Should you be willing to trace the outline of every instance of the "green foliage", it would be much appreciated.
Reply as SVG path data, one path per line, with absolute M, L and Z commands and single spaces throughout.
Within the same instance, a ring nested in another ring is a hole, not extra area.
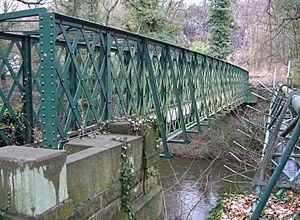
M 207 46 L 204 42 L 200 41 L 195 41 L 190 48 L 190 49 L 200 53 L 203 54 L 208 55 L 209 53 L 209 49 L 208 44 Z
M 131 124 L 133 128 L 133 132 L 134 130 L 135 132 L 140 130 L 142 125 L 151 126 L 149 127 L 153 126 L 155 130 L 156 134 L 156 138 L 157 140 L 161 138 L 161 131 L 159 126 L 159 122 L 158 119 L 150 116 L 132 115 L 130 119 L 127 120 L 131 123 Z
M 0 220 L 4 219 L 7 214 L 8 211 L 8 207 L 4 208 L 0 208 Z
M 6 207 L 2 208 L 0 206 L 0 220 L 4 220 L 9 210 L 11 200 L 11 196 L 9 192 L 7 196 L 8 198 L 8 203 Z
M 174 22 L 168 15 L 169 9 L 173 4 L 170 0 L 169 4 L 163 4 L 163 0 L 142 0 L 144 1 L 136 0 L 124 0 L 125 5 L 126 9 L 130 12 L 131 15 L 125 23 L 126 28 L 134 32 L 140 33 L 149 37 L 150 37 L 170 42 L 174 42 L 175 40 L 174 36 L 176 36 L 180 31 L 180 26 Z
M 222 199 L 223 198 L 218 198 L 216 205 L 210 212 L 210 218 L 209 216 L 208 220 L 214 220 L 219 219 L 222 212 L 223 212 Z
M 6 109 L 3 114 L 2 118 L 0 120 L 0 127 L 3 131 L 4 132 L 8 142 L 11 144 L 14 144 L 21 145 L 25 143 L 24 129 L 25 127 L 25 118 L 23 114 L 20 110 L 16 109 L 13 109 L 15 113 L 16 117 L 14 118 L 8 110 Z M 6 145 L 2 139 L 0 137 L 0 146 L 2 146 Z M 3 105 L 1 103 L 0 105 L 0 109 L 2 109 Z
M 230 0 L 214 0 L 212 4 L 211 10 L 210 23 L 210 37 L 209 42 L 210 46 L 209 49 L 210 55 L 223 60 L 227 59 L 231 51 L 232 38 L 231 36 L 232 32 L 236 26 L 233 17 L 230 2 Z
M 121 185 L 121 208 L 123 212 L 127 213 L 128 217 L 129 220 L 134 219 L 134 214 L 133 210 L 129 193 L 131 188 L 132 181 L 132 177 L 134 170 L 134 161 L 132 156 L 128 156 L 127 152 L 128 146 L 127 142 L 127 138 L 125 137 L 126 138 L 121 138 L 118 140 L 125 143 L 122 147 L 122 154 L 121 152 L 122 163 L 120 179 Z
M 300 62 L 299 62 L 292 68 L 291 73 L 291 75 L 293 79 L 293 83 L 300 84 Z
M 241 194 L 244 195 L 244 192 L 242 192 L 239 190 L 234 189 L 230 189 L 230 191 L 223 196 L 217 199 L 216 205 L 210 212 L 210 218 L 209 216 L 208 220 L 215 220 L 220 219 L 220 217 L 223 211 L 224 211 L 223 204 L 223 200 L 227 198 L 234 198 Z

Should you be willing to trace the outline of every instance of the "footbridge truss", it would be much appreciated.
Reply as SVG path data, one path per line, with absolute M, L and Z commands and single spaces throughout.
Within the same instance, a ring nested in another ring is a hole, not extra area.
M 23 144 L 40 142 L 43 148 L 61 148 L 70 138 L 84 135 L 101 128 L 107 120 L 114 120 L 122 118 L 128 119 L 134 115 L 157 118 L 160 138 L 165 156 L 171 156 L 167 145 L 168 141 L 181 141 L 173 139 L 181 133 L 184 144 L 189 142 L 188 132 L 192 132 L 191 128 L 196 127 L 197 132 L 201 132 L 201 122 L 215 115 L 221 111 L 227 111 L 249 100 L 250 96 L 248 77 L 248 71 L 224 61 L 164 42 L 114 28 L 48 11 L 44 8 L 34 9 L 2 14 L 0 16 L 1 27 L 7 27 L 0 31 L 0 71 L 1 77 L 0 100 L 0 145 L 7 145 L 12 142 L 12 138 L 20 140 Z

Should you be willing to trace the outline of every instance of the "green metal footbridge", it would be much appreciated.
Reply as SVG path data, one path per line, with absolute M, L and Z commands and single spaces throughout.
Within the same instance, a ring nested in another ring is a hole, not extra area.
M 164 42 L 114 28 L 48 11 L 43 8 L 38 8 L 10 13 L 0 14 L 1 27 L 7 27 L 0 32 L 0 73 L 1 77 L 0 98 L 0 146 L 9 145 L 13 140 L 20 140 L 20 144 L 36 144 L 40 143 L 42 147 L 55 149 L 60 148 L 71 138 L 83 136 L 102 128 L 107 120 L 129 119 L 134 114 L 157 119 L 160 134 L 160 138 L 165 156 L 170 156 L 167 142 L 178 142 L 189 143 L 189 132 L 200 132 L 202 122 L 223 111 L 227 111 L 234 108 L 250 99 L 250 93 L 247 71 L 224 61 Z M 175 139 L 179 134 L 183 140 Z

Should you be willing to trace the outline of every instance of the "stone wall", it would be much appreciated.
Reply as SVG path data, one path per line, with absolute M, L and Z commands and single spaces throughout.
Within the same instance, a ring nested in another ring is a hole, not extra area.
M 109 125 L 110 134 L 93 136 L 71 141 L 66 144 L 63 151 L 11 146 L 0 148 L 0 208 L 7 206 L 9 193 L 11 198 L 8 218 L 13 219 L 98 219 L 127 219 L 127 213 L 122 213 L 122 194 L 120 176 L 123 160 L 121 155 L 125 148 L 127 156 L 133 158 L 133 171 L 130 178 L 131 184 L 129 192 L 130 202 L 136 219 L 158 219 L 162 209 L 162 193 L 158 178 L 159 174 L 159 154 L 156 144 L 155 129 L 151 126 L 143 125 L 138 132 L 133 132 L 129 124 L 125 123 L 114 123 Z

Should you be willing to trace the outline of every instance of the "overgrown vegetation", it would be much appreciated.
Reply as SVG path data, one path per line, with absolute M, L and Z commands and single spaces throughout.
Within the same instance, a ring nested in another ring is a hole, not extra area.
M 210 119 L 207 126 L 203 125 L 203 133 L 192 136 L 190 145 L 182 145 L 178 144 L 169 146 L 174 154 L 179 157 L 200 158 L 212 159 L 221 153 L 220 159 L 228 161 L 239 162 L 231 155 L 233 154 L 237 156 L 245 162 L 254 165 L 256 165 L 259 160 L 259 153 L 261 149 L 263 136 L 263 128 L 265 119 L 265 115 L 261 113 L 244 106 L 233 111 L 229 114 Z M 267 107 L 267 102 L 261 101 L 256 106 L 252 106 L 263 112 Z M 246 135 L 247 134 L 254 137 L 252 138 Z
M 4 111 L 3 116 L 0 120 L 0 128 L 5 135 L 7 139 L 6 141 L 10 144 L 12 144 L 21 145 L 25 143 L 24 128 L 25 130 L 25 119 L 23 113 L 16 109 L 14 109 L 14 110 L 16 117 L 13 117 L 9 111 L 7 110 Z M 1 138 L 0 139 L 0 146 L 2 146 L 6 145 L 5 141 Z M 0 108 L 1 110 L 2 106 L 0 103 Z
M 6 219 L 5 218 L 8 212 L 8 207 L 4 207 L 6 208 L 0 208 L 0 220 Z
M 230 0 L 214 0 L 211 7 L 210 24 L 210 32 L 209 49 L 210 55 L 223 60 L 227 60 L 228 57 L 231 52 L 232 37 L 232 33 L 236 25 L 235 24 L 231 8 Z
M 125 137 L 118 137 L 112 140 L 123 142 L 123 144 L 121 152 L 121 160 L 122 162 L 120 174 L 121 190 L 121 211 L 127 213 L 128 217 L 129 220 L 135 219 L 134 218 L 134 214 L 132 206 L 132 204 L 129 193 L 131 189 L 132 179 L 134 171 L 134 161 L 132 156 L 127 154 L 129 153 L 127 151 L 128 147 L 127 138 Z
M 146 126 L 147 127 L 154 127 L 156 134 L 156 138 L 157 140 L 161 138 L 161 134 L 159 126 L 158 122 L 159 123 L 157 119 L 153 117 L 137 115 L 134 115 L 129 119 L 128 120 L 132 127 L 133 131 L 137 132 L 141 130 L 142 125 Z M 147 130 L 146 131 L 147 133 Z
M 11 196 L 10 193 L 8 193 L 7 198 L 8 203 L 6 207 L 0 207 L 0 220 L 4 220 L 6 217 L 8 213 L 10 205 L 11 200 Z
M 129 31 L 140 33 L 147 36 L 166 41 L 170 42 L 174 42 L 175 39 L 174 36 L 178 35 L 180 31 L 180 25 L 175 22 L 168 16 L 171 10 L 176 6 L 177 2 L 170 1 L 166 5 L 163 0 L 142 0 L 144 1 L 136 0 L 124 0 L 125 8 L 129 11 L 131 16 L 129 16 L 126 22 L 125 26 Z
M 210 54 L 209 53 L 209 46 L 204 43 L 201 41 L 196 41 L 194 42 L 193 42 L 191 47 L 190 48 L 190 49 L 206 55 Z
M 211 211 L 211 215 L 209 220 L 216 220 L 221 219 L 225 220 L 236 219 L 250 219 L 252 212 L 252 205 L 256 200 L 256 194 L 245 194 L 242 192 L 230 192 L 223 197 L 219 199 L 215 208 Z M 298 192 L 288 191 L 279 197 L 273 194 L 268 201 L 265 209 L 262 214 L 262 219 L 294 219 L 299 217 L 300 208 L 299 204 L 300 200 L 300 196 Z

